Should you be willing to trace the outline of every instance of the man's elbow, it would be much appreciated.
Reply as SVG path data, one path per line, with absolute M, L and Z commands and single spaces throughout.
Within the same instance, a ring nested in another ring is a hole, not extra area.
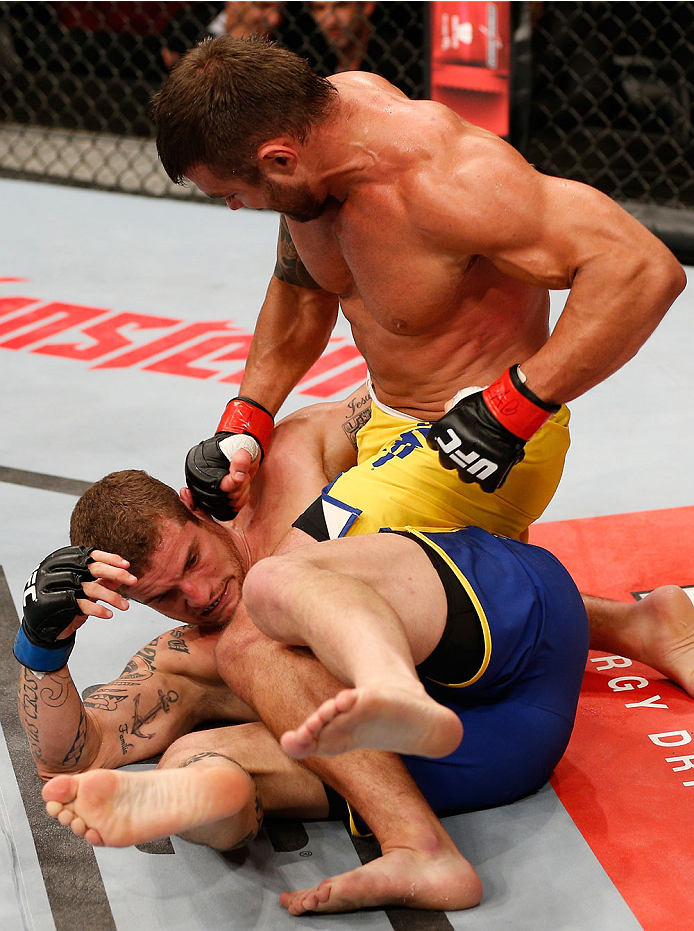
M 671 275 L 672 301 L 674 301 L 684 290 L 687 284 L 687 275 L 681 263 L 673 256 Z
M 652 316 L 661 319 L 686 286 L 687 278 L 683 266 L 666 247 L 662 246 L 656 253 L 636 259 L 632 280 L 643 297 L 649 296 L 647 300 Z M 634 263 L 635 258 L 633 255 L 630 262 Z
M 36 767 L 38 776 L 43 782 L 47 782 L 53 778 L 60 775 L 76 775 L 84 772 L 93 767 L 87 766 L 76 768 L 75 767 L 63 768 L 58 767 L 52 768 L 42 763 L 36 762 Z

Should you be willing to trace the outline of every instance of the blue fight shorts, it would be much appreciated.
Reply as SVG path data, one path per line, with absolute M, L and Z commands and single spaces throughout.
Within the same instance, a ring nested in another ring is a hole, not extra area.
M 543 548 L 492 535 L 474 526 L 450 532 L 405 532 L 428 552 L 439 575 L 442 558 L 453 575 L 442 579 L 451 606 L 456 581 L 468 597 L 482 627 L 483 645 L 471 670 L 468 661 L 461 661 L 462 676 L 456 675 L 455 663 L 451 663 L 455 618 L 452 611 L 440 645 L 418 669 L 428 694 L 457 713 L 465 729 L 462 742 L 453 754 L 437 760 L 403 755 L 403 760 L 429 804 L 438 815 L 505 804 L 541 789 L 566 749 L 572 731 L 588 650 L 588 621 L 581 596 L 564 566 Z M 444 676 L 437 674 L 438 663 Z

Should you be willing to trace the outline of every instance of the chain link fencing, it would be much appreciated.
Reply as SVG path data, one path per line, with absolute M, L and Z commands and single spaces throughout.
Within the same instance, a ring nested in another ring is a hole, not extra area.
M 171 185 L 157 161 L 147 103 L 179 55 L 206 35 L 225 32 L 266 34 L 302 55 L 323 75 L 355 67 L 381 73 L 413 98 L 428 97 L 427 3 L 364 3 L 0 2 L 0 173 L 6 176 L 46 179 L 143 194 L 196 197 L 194 190 Z M 513 4 L 514 64 L 512 141 L 539 170 L 591 183 L 635 211 L 651 209 L 649 226 L 675 214 L 680 227 L 694 226 L 694 147 L 692 129 L 692 96 L 694 92 L 694 2 L 549 2 Z
M 10 3 L 0 3 L 0 174 L 97 186 L 101 188 L 154 195 L 198 196 L 191 188 L 171 185 L 158 163 L 148 111 L 149 101 L 179 56 L 207 35 L 256 33 L 271 38 L 304 56 L 323 76 L 355 66 L 382 74 L 414 98 L 427 96 L 423 65 L 425 3 L 262 3 L 104 2 Z
M 684 261 L 694 261 L 694 2 L 566 2 L 529 5 L 531 60 L 527 104 L 516 117 L 517 146 L 541 171 L 589 183 L 613 197 L 660 235 Z

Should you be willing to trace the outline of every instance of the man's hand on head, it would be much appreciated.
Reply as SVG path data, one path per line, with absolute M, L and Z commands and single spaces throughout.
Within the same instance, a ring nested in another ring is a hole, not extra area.
M 23 600 L 23 619 L 14 644 L 14 654 L 18 661 L 29 668 L 43 673 L 55 671 L 66 664 L 74 645 L 76 630 L 85 623 L 88 616 L 95 616 L 107 619 L 113 616 L 112 611 L 97 601 L 103 601 L 121 610 L 127 609 L 129 603 L 115 590 L 122 585 L 133 585 L 137 580 L 128 570 L 129 563 L 118 555 L 79 546 L 68 546 L 52 552 L 36 568 L 25 585 Z

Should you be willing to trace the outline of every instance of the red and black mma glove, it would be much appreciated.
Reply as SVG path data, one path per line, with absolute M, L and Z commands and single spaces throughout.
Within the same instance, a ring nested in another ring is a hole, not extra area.
M 253 438 L 257 442 L 262 457 L 270 440 L 274 425 L 274 418 L 265 408 L 248 398 L 238 397 L 229 401 L 214 436 L 201 442 L 190 450 L 186 458 L 185 469 L 185 478 L 196 505 L 221 521 L 230 520 L 237 515 L 229 503 L 227 496 L 219 487 L 222 480 L 228 472 L 230 462 L 237 449 L 246 447 L 233 443 L 229 438 L 245 436 Z
M 82 588 L 83 582 L 94 581 L 88 566 L 95 561 L 90 556 L 92 548 L 69 546 L 57 550 L 45 558 L 33 572 L 25 586 L 23 600 L 23 619 L 15 640 L 13 654 L 19 662 L 34 671 L 46 673 L 55 671 L 66 665 L 75 643 L 75 633 L 64 639 L 57 640 L 58 635 L 78 616 L 82 614 L 77 602 L 78 597 L 86 597 Z
M 457 469 L 460 479 L 466 483 L 478 483 L 485 492 L 494 492 L 502 486 L 512 467 L 524 459 L 524 445 L 560 406 L 542 401 L 525 384 L 518 365 L 514 365 L 492 384 L 483 389 L 473 388 L 433 425 L 428 434 L 427 441 L 430 448 L 438 450 L 440 463 L 447 469 Z

